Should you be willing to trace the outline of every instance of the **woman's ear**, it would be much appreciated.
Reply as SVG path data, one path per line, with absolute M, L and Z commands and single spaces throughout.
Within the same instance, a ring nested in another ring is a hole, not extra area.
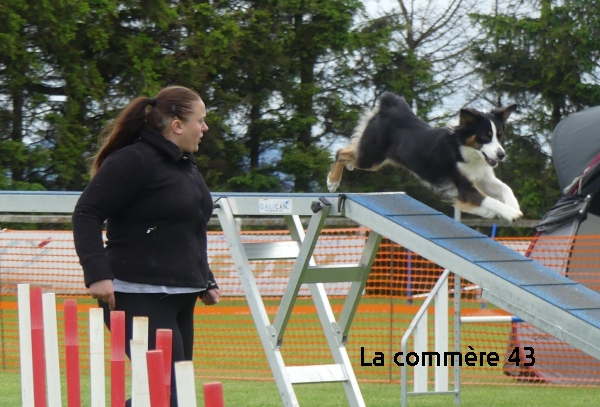
M 183 130 L 181 125 L 181 121 L 177 118 L 176 118 L 174 119 L 173 119 L 170 125 L 173 132 L 173 133 L 177 134 L 181 134 Z

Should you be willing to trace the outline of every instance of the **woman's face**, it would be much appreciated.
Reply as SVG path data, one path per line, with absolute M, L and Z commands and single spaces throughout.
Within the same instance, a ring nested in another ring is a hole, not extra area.
M 193 103 L 193 111 L 187 118 L 185 121 L 177 118 L 176 121 L 179 121 L 175 131 L 176 135 L 172 141 L 185 153 L 194 153 L 199 150 L 199 145 L 204 134 L 209 128 L 205 122 L 206 112 L 205 104 L 199 98 L 198 101 Z

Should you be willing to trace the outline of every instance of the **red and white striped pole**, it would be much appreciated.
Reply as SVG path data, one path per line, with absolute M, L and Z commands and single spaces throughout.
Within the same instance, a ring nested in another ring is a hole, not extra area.
M 106 398 L 105 387 L 106 383 L 105 374 L 104 315 L 104 310 L 101 308 L 89 308 L 89 337 L 90 359 L 90 395 L 91 407 L 106 407 Z
M 44 338 L 43 317 L 42 290 L 39 286 L 30 290 L 31 333 L 32 343 L 32 355 L 34 382 L 34 401 L 36 407 L 47 407 L 46 390 Z
M 167 395 L 170 399 L 171 389 L 171 381 L 172 347 L 172 330 L 168 329 L 158 329 L 156 333 L 156 350 L 163 350 L 164 368 L 164 379 L 167 391 Z
M 77 313 L 77 305 L 76 300 L 69 299 L 63 302 L 64 310 L 65 336 L 66 366 L 67 386 L 67 398 L 69 407 L 81 407 L 80 371 L 79 354 L 78 328 Z
M 146 355 L 147 355 L 148 376 L 150 392 L 151 407 L 169 407 L 170 402 L 167 393 L 167 388 L 165 385 L 165 379 L 163 351 L 161 350 L 149 350 Z
M 125 318 L 125 313 L 122 311 L 112 311 L 110 314 L 111 348 L 111 407 L 125 407 Z
M 204 395 L 205 407 L 224 407 L 224 403 L 222 383 L 220 382 L 208 382 L 203 384 Z
M 132 338 L 130 342 L 131 370 L 131 387 L 132 407 L 150 407 L 150 393 L 148 381 L 148 372 L 146 356 L 148 349 L 148 341 L 149 321 L 147 317 L 135 316 L 132 321 Z
M 18 284 L 18 316 L 19 334 L 21 383 L 21 393 L 22 407 L 34 407 L 34 384 L 33 373 L 32 350 L 31 322 L 30 288 L 29 284 Z
M 62 399 L 60 365 L 57 322 L 56 301 L 54 293 L 46 293 L 42 295 L 44 328 L 44 339 L 47 391 L 48 407 L 62 407 Z

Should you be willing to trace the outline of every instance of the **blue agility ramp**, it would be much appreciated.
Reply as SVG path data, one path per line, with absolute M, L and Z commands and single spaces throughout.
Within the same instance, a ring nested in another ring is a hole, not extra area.
M 600 295 L 584 286 L 565 277 L 463 225 L 404 194 L 386 194 L 382 195 L 347 195 L 344 205 L 344 215 L 445 268 L 482 287 L 485 299 L 546 332 L 600 360 Z

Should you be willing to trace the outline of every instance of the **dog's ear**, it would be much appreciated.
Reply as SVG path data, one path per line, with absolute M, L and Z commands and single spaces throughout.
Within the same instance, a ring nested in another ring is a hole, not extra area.
M 506 107 L 497 108 L 492 111 L 493 114 L 504 122 L 505 122 L 509 119 L 510 114 L 516 110 L 518 106 L 517 104 L 513 104 Z
M 464 108 L 460 110 L 459 126 L 472 122 L 476 122 L 478 118 L 478 113 L 476 110 L 468 108 Z

